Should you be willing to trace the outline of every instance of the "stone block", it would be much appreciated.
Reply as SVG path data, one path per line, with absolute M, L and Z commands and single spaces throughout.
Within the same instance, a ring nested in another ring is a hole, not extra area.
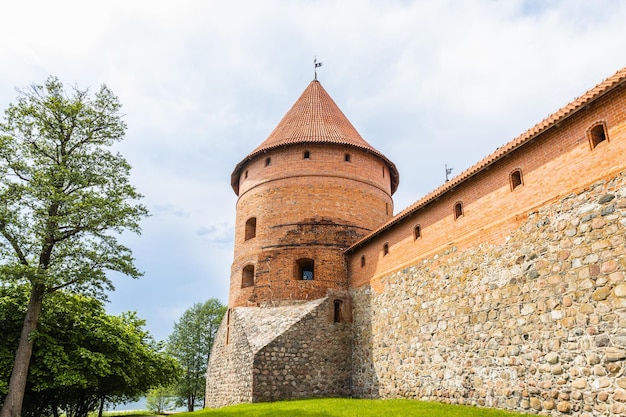
M 610 347 L 605 350 L 605 360 L 608 362 L 613 362 L 622 360 L 626 359 L 626 350 L 622 349 L 614 348 Z
M 608 287 L 602 287 L 593 292 L 592 296 L 592 300 L 596 301 L 600 301 L 604 300 L 610 295 L 611 291 L 612 290 Z

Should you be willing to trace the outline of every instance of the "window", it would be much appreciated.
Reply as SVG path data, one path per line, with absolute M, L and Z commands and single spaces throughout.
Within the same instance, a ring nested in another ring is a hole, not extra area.
M 383 166 L 382 169 L 382 177 L 385 178 L 385 166 Z
M 230 334 L 230 320 L 231 310 L 230 307 L 227 311 L 226 318 L 226 329 L 227 327 L 226 334 L 226 344 L 229 344 Z
M 304 151 L 303 155 L 303 159 L 310 159 L 310 151 L 306 150 L 307 151 Z
M 387 203 L 385 203 L 385 207 L 386 215 L 389 215 L 389 204 Z
M 383 255 L 386 256 L 389 252 L 389 245 L 386 241 L 386 243 L 384 243 L 383 248 Z
M 457 219 L 460 217 L 462 217 L 464 215 L 463 210 L 463 206 L 462 202 L 457 202 L 454 206 L 454 218 Z
M 350 162 L 351 160 L 351 155 L 347 153 L 344 156 L 345 163 L 346 162 Z
M 361 267 L 364 267 L 366 263 L 365 255 L 362 255 L 361 258 Z
M 269 157 L 267 157 L 265 161 L 265 165 L 266 167 L 270 165 L 271 165 L 271 158 Z
M 588 132 L 590 144 L 591 149 L 593 149 L 597 146 L 602 142 L 608 139 L 606 132 L 606 126 L 604 122 L 600 122 L 592 127 Z
M 245 226 L 245 240 L 253 239 L 256 235 L 256 219 L 257 218 L 253 217 L 247 220 Z
M 242 275 L 242 283 L 241 287 L 244 288 L 254 286 L 254 266 L 252 265 L 247 265 L 243 268 Z
M 420 225 L 416 225 L 415 227 L 414 225 L 414 239 L 416 240 L 420 238 L 421 238 L 421 227 Z
M 522 178 L 522 174 L 521 169 L 517 169 L 510 174 L 510 180 L 511 190 L 513 190 L 518 187 L 518 186 L 523 185 Z
M 314 260 L 312 259 L 305 258 L 297 260 L 297 268 L 298 272 L 297 279 L 310 281 L 314 279 Z
M 333 319 L 334 323 L 339 323 L 343 321 L 342 314 L 342 310 L 343 302 L 344 301 L 336 299 L 338 300 L 334 300 L 334 304 Z
M 244 179 L 247 179 L 248 177 L 248 170 L 246 170 L 244 174 Z

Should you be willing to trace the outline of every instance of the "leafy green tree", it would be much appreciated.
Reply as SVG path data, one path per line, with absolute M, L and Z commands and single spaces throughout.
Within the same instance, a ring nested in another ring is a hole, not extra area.
M 102 302 L 94 298 L 57 291 L 45 299 L 38 329 L 33 335 L 34 347 L 21 416 L 59 415 L 59 410 L 63 410 L 68 417 L 87 416 L 88 412 L 103 408 L 106 403 L 117 403 L 138 398 L 152 387 L 172 383 L 179 377 L 179 363 L 164 351 L 143 328 L 145 323 L 133 313 L 126 313 L 119 316 L 107 316 Z M 3 377 L 9 375 L 11 368 L 11 354 L 19 339 L 20 325 L 29 291 L 23 286 L 0 287 L 0 325 L 7 330 L 5 339 L 0 340 L 0 373 Z M 6 386 L 0 392 L 0 399 L 6 392 Z
M 49 77 L 43 85 L 33 85 L 19 92 L 17 104 L 10 104 L 0 125 L 0 278 L 2 282 L 29 286 L 29 295 L 6 397 L 0 417 L 16 417 L 20 415 L 34 340 L 44 298 L 58 290 L 104 297 L 104 290 L 113 288 L 104 271 L 117 271 L 135 278 L 141 275 L 134 265 L 130 250 L 118 242 L 117 236 L 124 231 L 140 232 L 139 220 L 147 214 L 147 209 L 136 201 L 141 198 L 129 181 L 130 167 L 122 156 L 107 149 L 123 138 L 126 126 L 122 119 L 118 98 L 104 85 L 93 95 L 74 87 L 68 94 L 57 78 Z
M 146 405 L 148 410 L 156 414 L 162 414 L 166 411 L 172 409 L 175 405 L 175 394 L 173 388 L 169 386 L 158 386 L 160 387 L 151 388 L 148 392 L 146 399 Z
M 194 411 L 194 407 L 204 400 L 206 381 L 206 374 L 210 352 L 220 323 L 227 309 L 219 300 L 213 298 L 203 303 L 196 303 L 182 315 L 178 322 L 174 324 L 174 329 L 168 340 L 167 351 L 178 360 L 183 368 L 183 374 L 176 387 L 179 404 L 186 404 L 188 411 Z

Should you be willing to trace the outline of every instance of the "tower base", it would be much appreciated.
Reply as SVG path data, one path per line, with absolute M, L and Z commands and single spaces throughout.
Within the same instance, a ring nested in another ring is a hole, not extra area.
M 276 307 L 240 307 L 229 310 L 218 331 L 209 362 L 207 373 L 206 402 L 207 407 L 219 407 L 241 403 L 274 401 L 300 398 L 349 396 L 351 391 L 351 325 L 346 318 L 337 316 L 336 297 L 331 296 L 312 301 Z

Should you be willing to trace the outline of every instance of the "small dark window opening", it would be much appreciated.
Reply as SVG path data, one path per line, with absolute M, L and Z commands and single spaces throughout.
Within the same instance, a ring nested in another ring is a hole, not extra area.
M 256 235 L 256 217 L 251 217 L 253 218 L 249 218 L 246 222 L 245 229 L 245 240 L 253 239 Z
M 383 165 L 382 172 L 382 177 L 385 178 L 385 168 Z
M 298 270 L 298 278 L 302 280 L 314 280 L 314 260 L 305 258 L 297 260 Z
M 519 186 L 522 185 L 522 175 L 521 170 L 514 170 L 510 175 L 511 189 L 513 190 Z
M 383 248 L 383 255 L 386 256 L 389 252 L 389 245 L 388 243 L 384 243 Z
M 268 157 L 265 160 L 265 164 L 266 168 L 267 166 L 271 165 L 271 159 L 272 158 Z
M 342 309 L 343 301 L 341 300 L 334 300 L 334 309 L 333 320 L 335 323 L 339 323 L 343 321 L 342 314 Z
M 414 239 L 416 240 L 420 238 L 421 238 L 421 227 L 420 225 L 416 225 L 414 228 Z
M 344 156 L 345 163 L 346 162 L 350 162 L 351 160 L 351 155 L 347 153 Z
M 244 174 L 244 179 L 247 179 L 248 177 L 248 170 L 246 170 Z
M 304 151 L 303 155 L 303 159 L 310 159 L 310 151 L 306 150 L 308 151 Z
M 600 123 L 590 129 L 589 133 L 589 137 L 591 149 L 593 149 L 603 141 L 607 140 L 607 136 L 605 127 L 604 123 Z
M 455 219 L 457 219 L 462 216 L 463 216 L 463 206 L 462 202 L 457 202 L 454 207 L 454 213 Z
M 229 344 L 230 334 L 230 321 L 231 309 L 229 309 L 227 310 L 226 319 L 226 328 L 227 326 L 226 335 L 226 344 Z
M 385 203 L 386 209 L 386 215 L 390 214 L 389 213 L 389 204 L 387 203 Z
M 247 265 L 243 268 L 242 275 L 242 288 L 246 288 L 249 287 L 254 286 L 254 266 L 252 265 Z
M 362 255 L 361 258 L 361 267 L 364 267 L 366 263 L 366 260 L 365 255 Z

